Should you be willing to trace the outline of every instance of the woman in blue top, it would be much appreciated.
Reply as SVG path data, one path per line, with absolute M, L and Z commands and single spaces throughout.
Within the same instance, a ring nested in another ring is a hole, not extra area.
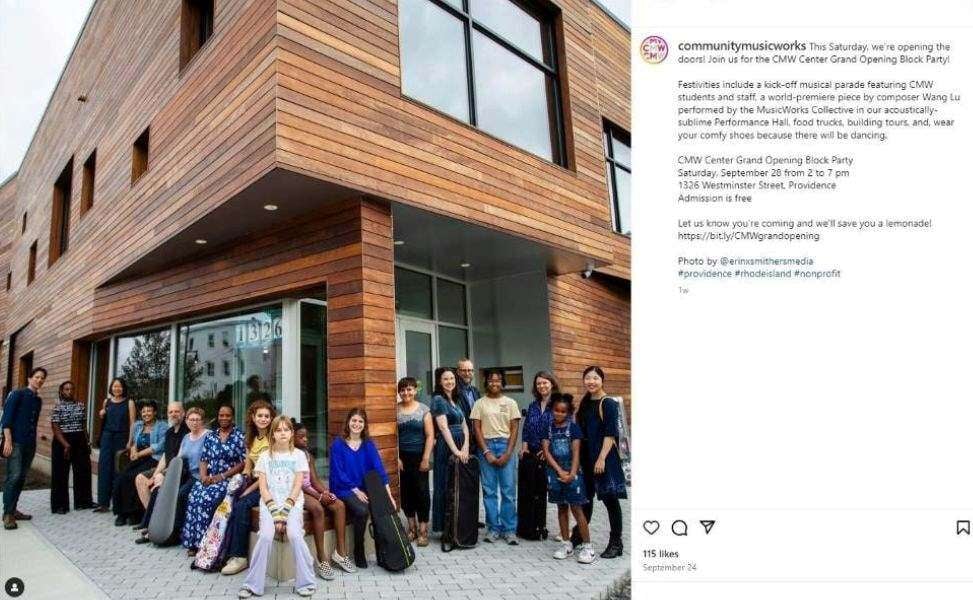
M 343 437 L 335 439 L 330 448 L 330 462 L 329 483 L 330 491 L 345 503 L 347 513 L 354 521 L 354 558 L 356 566 L 360 568 L 368 568 L 364 550 L 364 535 L 369 512 L 368 504 L 369 500 L 364 488 L 364 475 L 370 471 L 376 471 L 381 477 L 393 506 L 396 506 L 389 485 L 389 480 L 377 448 L 369 437 L 366 411 L 360 407 L 351 410 L 346 418 Z
M 586 496 L 589 500 L 584 509 L 586 520 L 590 523 L 593 505 L 590 501 L 596 494 L 605 506 L 609 517 L 610 533 L 608 546 L 600 556 L 607 559 L 619 557 L 623 554 L 622 533 L 622 513 L 619 500 L 627 497 L 625 479 L 617 446 L 619 434 L 618 427 L 619 407 L 617 401 L 607 395 L 604 389 L 604 372 L 599 366 L 589 366 L 583 373 L 583 380 L 586 391 L 576 417 L 584 435 L 582 443 L 581 464 L 586 490 Z M 576 526 L 572 534 L 571 542 L 576 546 L 581 544 L 580 533 Z
M 547 433 L 551 418 L 552 406 L 550 400 L 553 394 L 560 393 L 559 385 L 555 377 L 547 371 L 540 371 L 534 375 L 532 390 L 534 401 L 529 405 L 522 429 L 522 440 L 521 457 L 525 456 L 528 452 L 535 455 L 539 460 L 544 460 L 542 445 L 542 440 Z
M 120 378 L 114 378 L 109 385 L 109 396 L 104 400 L 98 416 L 103 420 L 100 435 L 97 487 L 97 505 L 93 512 L 108 512 L 111 500 L 115 476 L 115 455 L 127 445 L 136 414 L 135 402 L 128 398 L 127 384 Z
M 466 463 L 469 459 L 469 430 L 458 392 L 455 374 L 449 368 L 441 367 L 435 371 L 436 384 L 430 410 L 436 426 L 437 436 L 434 458 L 434 475 L 432 531 L 439 532 L 443 531 L 445 516 L 445 503 L 448 480 L 448 460 L 451 455 Z
M 143 471 L 152 470 L 156 467 L 164 452 L 165 434 L 168 428 L 168 424 L 157 419 L 158 410 L 154 401 L 140 402 L 139 411 L 141 419 L 134 424 L 129 442 L 129 457 L 131 461 L 128 467 L 115 477 L 113 493 L 113 510 L 116 517 L 115 526 L 122 526 L 126 524 L 135 525 L 141 522 L 144 509 L 138 497 L 134 478 Z
M 229 405 L 224 405 L 219 408 L 217 419 L 218 428 L 206 434 L 199 463 L 199 480 L 195 481 L 187 502 L 186 518 L 181 533 L 181 541 L 190 556 L 195 556 L 201 540 L 213 517 L 215 510 L 226 494 L 227 485 L 230 478 L 243 470 L 245 453 L 244 433 L 234 425 L 234 408 Z

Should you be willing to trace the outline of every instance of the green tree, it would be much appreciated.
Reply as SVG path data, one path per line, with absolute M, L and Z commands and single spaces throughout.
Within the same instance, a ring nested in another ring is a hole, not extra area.
M 132 349 L 121 368 L 121 372 L 128 385 L 131 398 L 137 400 L 153 400 L 160 404 L 160 410 L 163 410 L 168 397 L 169 361 L 171 345 L 168 332 L 162 331 L 145 334 L 136 338 Z

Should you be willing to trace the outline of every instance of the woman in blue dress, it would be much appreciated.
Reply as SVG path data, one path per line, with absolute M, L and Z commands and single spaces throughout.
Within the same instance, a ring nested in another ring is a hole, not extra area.
M 98 415 L 103 420 L 101 430 L 97 488 L 97 505 L 94 512 L 107 512 L 111 501 L 115 476 L 116 454 L 127 446 L 136 414 L 135 402 L 129 398 L 126 382 L 120 378 L 114 378 L 109 385 L 109 395 L 104 401 Z
M 234 411 L 231 405 L 220 406 L 217 420 L 218 428 L 208 433 L 204 441 L 199 464 L 199 478 L 194 484 L 188 498 L 186 515 L 181 534 L 181 541 L 190 556 L 195 556 L 200 542 L 212 519 L 214 511 L 226 494 L 228 480 L 243 469 L 245 454 L 244 433 L 234 425 Z
M 456 378 L 452 370 L 442 367 L 435 371 L 435 389 L 430 411 L 433 417 L 437 432 L 437 438 L 434 457 L 434 478 L 432 532 L 442 532 L 444 524 L 446 490 L 448 479 L 448 460 L 451 454 L 466 464 L 469 459 L 469 433 L 464 413 L 459 403 Z
M 592 501 L 596 493 L 607 510 L 610 526 L 609 545 L 600 556 L 607 559 L 616 558 L 623 554 L 622 531 L 622 512 L 619 499 L 628 498 L 624 473 L 617 447 L 619 435 L 618 421 L 619 406 L 616 400 L 607 395 L 604 389 L 604 372 L 599 366 L 589 366 L 583 373 L 583 382 L 586 391 L 577 414 L 577 421 L 583 432 L 581 455 L 581 469 L 583 473 L 588 501 L 584 509 L 586 519 L 591 524 Z M 582 542 L 576 526 L 571 541 L 575 547 Z

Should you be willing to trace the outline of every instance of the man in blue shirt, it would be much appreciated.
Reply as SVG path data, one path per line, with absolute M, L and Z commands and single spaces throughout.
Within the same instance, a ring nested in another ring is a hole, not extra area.
M 3 432 L 2 456 L 6 459 L 6 477 L 3 488 L 3 528 L 9 530 L 17 528 L 16 520 L 30 520 L 31 516 L 17 510 L 17 504 L 36 450 L 37 425 L 42 402 L 38 393 L 46 381 L 47 373 L 45 369 L 39 367 L 33 369 L 28 380 L 28 387 L 12 391 L 4 402 L 0 426 Z
M 456 370 L 459 377 L 458 388 L 458 392 L 461 399 L 461 407 L 466 417 L 468 425 L 472 433 L 472 426 L 470 420 L 470 414 L 473 406 L 477 400 L 481 397 L 481 392 L 474 386 L 474 367 L 472 361 L 467 358 L 463 358 L 458 361 Z

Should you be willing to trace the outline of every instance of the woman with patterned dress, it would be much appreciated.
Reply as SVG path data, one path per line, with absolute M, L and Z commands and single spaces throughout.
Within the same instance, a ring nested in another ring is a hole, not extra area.
M 447 489 L 449 456 L 454 455 L 465 464 L 469 459 L 469 432 L 464 412 L 460 404 L 455 374 L 450 369 L 441 367 L 436 370 L 435 375 L 436 384 L 430 410 L 437 430 L 437 438 L 434 457 L 434 478 L 432 532 L 439 532 L 443 530 L 445 515 L 445 504 Z
M 181 535 L 182 544 L 190 556 L 194 556 L 216 508 L 225 496 L 228 480 L 243 469 L 245 456 L 244 433 L 234 425 L 234 411 L 231 405 L 220 406 L 218 414 L 218 428 L 207 434 L 200 459 L 200 476 L 189 495 L 186 516 Z

